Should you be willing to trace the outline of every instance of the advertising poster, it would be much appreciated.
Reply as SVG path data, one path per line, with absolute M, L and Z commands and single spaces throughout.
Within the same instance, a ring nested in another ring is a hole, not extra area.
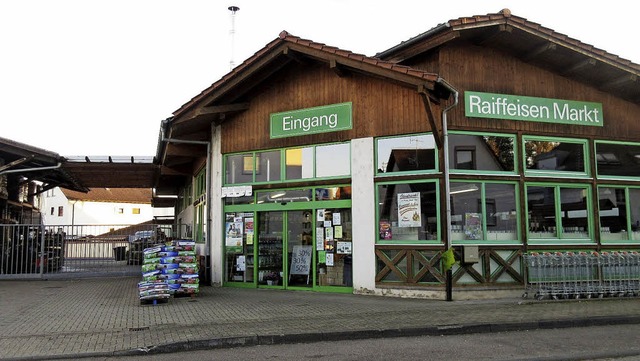
M 398 193 L 398 227 L 421 227 L 421 215 L 420 192 L 413 192 L 411 193 Z
M 342 230 L 342 226 L 335 226 L 334 229 L 334 238 L 339 239 L 343 237 Z
M 334 213 L 332 218 L 334 226 L 335 225 L 341 225 L 341 214 L 338 212 Z
M 391 240 L 392 238 L 392 232 L 391 225 L 388 221 L 382 220 L 381 219 L 379 226 L 379 236 L 381 240 Z
M 247 245 L 251 245 L 253 244 L 254 226 L 254 219 L 251 217 L 245 218 L 245 220 L 244 226 L 246 237 L 246 241 Z
M 337 244 L 337 248 L 336 253 L 341 254 L 351 254 L 352 252 L 351 246 L 352 248 L 352 243 L 350 242 L 346 242 L 338 241 Z
M 324 250 L 324 228 L 319 227 L 317 228 L 316 229 L 316 249 L 317 251 L 321 251 Z
M 326 265 L 329 266 L 334 266 L 334 257 L 333 253 L 327 253 L 326 256 Z
M 243 230 L 243 226 L 242 222 L 226 222 L 226 241 L 225 243 L 227 247 L 242 247 Z

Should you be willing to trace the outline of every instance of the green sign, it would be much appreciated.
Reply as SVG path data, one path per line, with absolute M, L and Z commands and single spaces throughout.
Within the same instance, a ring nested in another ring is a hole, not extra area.
M 352 102 L 317 107 L 270 114 L 270 138 L 282 138 L 306 135 L 310 134 L 331 132 L 352 129 Z
M 587 102 L 555 99 L 476 92 L 465 92 L 465 113 L 467 117 L 504 119 L 559 123 L 576 125 L 603 126 L 602 103 Z

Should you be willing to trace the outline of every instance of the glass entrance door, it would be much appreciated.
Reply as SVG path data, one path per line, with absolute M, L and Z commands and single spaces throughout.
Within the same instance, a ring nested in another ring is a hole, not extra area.
M 259 229 L 258 242 L 258 258 L 257 256 L 258 269 L 257 280 L 259 285 L 267 285 L 272 286 L 281 285 L 284 273 L 283 254 L 284 236 L 284 218 L 285 212 L 279 211 L 272 211 L 268 212 L 262 212 L 258 214 L 258 225 Z
M 286 287 L 313 287 L 312 271 L 313 241 L 313 219 L 311 210 L 298 210 L 294 211 L 271 211 L 258 213 L 258 271 L 257 280 L 259 285 Z

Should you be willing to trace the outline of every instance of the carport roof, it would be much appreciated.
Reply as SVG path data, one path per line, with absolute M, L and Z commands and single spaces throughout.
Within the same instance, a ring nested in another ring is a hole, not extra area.
M 44 189 L 50 189 L 58 186 L 79 192 L 88 192 L 90 188 L 153 188 L 155 184 L 157 167 L 154 163 L 154 157 L 111 157 L 107 156 L 99 157 L 64 157 L 57 153 L 8 139 L 0 137 L 0 156 L 4 161 L 4 165 L 0 166 L 0 174 L 13 174 L 25 177 L 30 180 L 40 181 L 45 185 Z

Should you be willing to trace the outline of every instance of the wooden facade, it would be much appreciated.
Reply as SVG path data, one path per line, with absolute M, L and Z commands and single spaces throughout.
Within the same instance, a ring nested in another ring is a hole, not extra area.
M 250 103 L 249 109 L 232 117 L 222 124 L 222 153 L 226 153 L 345 141 L 358 138 L 431 131 L 427 114 L 417 87 L 411 88 L 393 83 L 371 76 L 353 72 L 340 77 L 325 64 L 310 64 L 305 66 L 299 65 L 288 68 L 253 94 L 249 95 Z M 353 129 L 344 131 L 278 139 L 269 139 L 269 115 L 273 113 L 339 103 L 353 102 Z M 439 118 L 439 108 L 434 104 L 434 113 Z
M 434 133 L 439 155 L 437 171 L 398 175 L 381 173 L 373 176 L 373 189 L 378 182 L 435 181 L 440 195 L 445 195 L 444 174 L 445 164 L 442 140 L 442 114 L 454 102 L 448 89 L 442 92 L 441 79 L 452 85 L 459 96 L 459 103 L 447 112 L 448 131 L 504 134 L 512 136 L 518 149 L 526 136 L 584 139 L 589 155 L 586 176 L 561 179 L 562 184 L 580 184 L 591 190 L 591 199 L 598 200 L 594 142 L 598 140 L 640 142 L 640 91 L 636 84 L 640 66 L 621 59 L 503 11 L 485 16 L 457 19 L 370 58 L 304 40 L 285 33 L 225 77 L 178 110 L 168 124 L 166 133 L 198 140 L 214 129 L 220 132 L 220 155 L 349 141 L 387 136 Z M 605 245 L 600 241 L 597 206 L 593 205 L 593 243 L 569 244 L 528 242 L 525 188 L 528 183 L 559 182 L 552 174 L 529 176 L 520 158 L 516 160 L 518 172 L 498 174 L 476 172 L 452 174 L 451 180 L 474 182 L 508 182 L 518 189 L 518 238 L 502 244 L 478 241 L 478 263 L 458 264 L 454 269 L 452 282 L 456 287 L 490 290 L 520 290 L 527 281 L 523 255 L 530 250 L 601 249 L 640 249 L 637 243 Z M 466 117 L 463 94 L 468 91 L 598 103 L 602 104 L 604 126 L 595 126 Z M 373 240 L 375 287 L 443 291 L 446 281 L 442 266 L 443 251 L 450 242 L 442 231 L 438 243 L 391 244 Z M 341 103 L 351 102 L 353 126 L 350 130 L 274 139 L 270 138 L 270 114 Z M 182 162 L 181 144 L 166 148 L 158 156 L 167 165 Z M 440 229 L 445 230 L 446 198 L 440 196 Z M 283 182 L 275 184 L 257 184 L 255 189 L 290 187 L 291 183 Z M 328 182 L 313 180 L 292 182 L 297 186 L 314 186 Z M 621 181 L 613 179 L 607 183 L 640 186 L 638 181 Z M 356 188 L 355 175 L 338 179 Z M 454 248 L 459 260 L 463 247 L 457 243 Z M 191 161 L 202 161 L 203 153 L 198 153 Z

